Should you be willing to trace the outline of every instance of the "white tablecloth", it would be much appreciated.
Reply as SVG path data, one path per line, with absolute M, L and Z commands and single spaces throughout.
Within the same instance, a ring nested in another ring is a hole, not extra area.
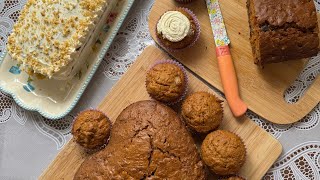
M 10 96 L 0 92 L 0 180 L 15 179 L 36 179 L 53 159 L 71 137 L 70 134 L 71 123 L 74 116 L 80 111 L 92 107 L 96 107 L 101 100 L 147 45 L 154 44 L 148 32 L 147 19 L 153 0 L 136 0 L 136 1 L 118 34 L 90 84 L 75 109 L 68 115 L 60 121 L 53 121 L 44 118 L 37 113 L 26 111 L 19 107 L 17 105 Z M 318 105 L 312 112 L 299 122 L 289 125 L 275 125 L 260 118 L 252 112 L 247 113 L 250 118 L 280 141 L 283 146 L 283 152 L 281 156 L 265 176 L 264 179 L 320 179 L 320 105 Z M 18 15 L 26 0 L 0 0 L 0 51 L 4 50 L 8 35 Z M 288 91 L 285 96 L 289 102 L 296 102 L 312 81 L 320 72 L 320 56 L 311 59 L 309 64 L 306 69 Z M 319 6 L 320 0 L 314 2 Z

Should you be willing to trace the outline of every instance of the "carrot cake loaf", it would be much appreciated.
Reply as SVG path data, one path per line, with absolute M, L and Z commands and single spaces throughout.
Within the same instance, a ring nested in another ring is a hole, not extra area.
M 278 0 L 248 0 L 247 2 L 251 34 L 250 39 L 256 64 L 263 66 L 264 64 L 284 61 L 289 60 L 305 58 L 317 55 L 319 49 L 318 26 L 316 9 L 313 1 L 309 0 L 292 0 L 288 1 Z

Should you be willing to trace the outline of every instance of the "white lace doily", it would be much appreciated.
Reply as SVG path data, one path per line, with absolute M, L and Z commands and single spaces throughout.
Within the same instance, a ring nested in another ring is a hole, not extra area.
M 70 131 L 72 119 L 80 111 L 92 107 L 96 107 L 101 99 L 112 86 L 126 71 L 136 58 L 144 49 L 147 46 L 154 43 L 149 34 L 147 19 L 153 1 L 137 0 L 134 5 L 108 52 L 92 81 L 90 86 L 84 94 L 76 108 L 67 116 L 59 121 L 48 120 L 36 113 L 30 112 L 18 107 L 11 97 L 1 92 L 0 93 L 0 179 L 36 179 L 41 172 L 51 161 L 70 138 Z M 312 112 L 299 122 L 289 125 L 276 125 L 262 119 L 252 112 L 246 114 L 259 125 L 275 137 L 282 143 L 284 151 L 280 158 L 273 166 L 263 179 L 320 179 L 320 105 L 318 105 Z M 7 37 L 23 6 L 27 0 L 6 0 L 0 2 L 0 52 L 2 52 L 7 41 Z M 287 91 L 284 98 L 291 103 L 295 103 L 320 72 L 320 56 L 311 59 L 308 65 L 291 87 Z M 320 0 L 315 1 L 318 9 L 320 9 Z

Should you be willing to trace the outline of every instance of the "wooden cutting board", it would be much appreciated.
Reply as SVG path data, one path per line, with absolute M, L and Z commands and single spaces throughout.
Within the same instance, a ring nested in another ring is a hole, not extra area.
M 295 122 L 301 119 L 309 113 L 320 101 L 320 78 L 318 77 L 299 101 L 294 104 L 288 104 L 283 98 L 285 90 L 293 83 L 305 66 L 306 60 L 302 60 L 266 65 L 263 70 L 254 64 L 249 37 L 249 28 L 246 5 L 246 0 L 219 0 L 221 9 L 231 42 L 231 51 L 237 72 L 241 96 L 250 109 L 262 117 L 272 122 L 279 124 L 287 124 Z M 195 13 L 199 20 L 201 25 L 201 35 L 194 47 L 170 54 L 206 81 L 223 92 L 223 89 L 220 80 L 215 50 L 214 40 L 207 12 L 206 5 L 204 0 L 197 0 L 188 4 L 181 4 L 177 3 L 173 0 L 156 0 L 149 16 L 149 28 L 152 36 L 157 42 L 155 30 L 156 24 L 161 15 L 166 11 L 181 6 L 189 8 Z
M 229 130 L 236 133 L 241 136 L 245 143 L 247 150 L 247 157 L 246 162 L 241 170 L 240 174 L 249 179 L 260 179 L 267 171 L 279 156 L 282 150 L 281 144 L 269 134 L 258 126 L 252 121 L 247 118 L 239 119 L 234 119 L 226 103 L 224 101 L 224 119 L 220 128 Z M 146 72 L 149 68 L 156 60 L 169 58 L 166 54 L 154 46 L 148 46 L 126 73 L 112 89 L 99 106 L 98 109 L 106 113 L 110 118 L 113 123 L 117 117 L 124 108 L 137 101 L 150 99 L 145 89 L 145 80 Z M 40 179 L 46 180 L 49 179 L 72 179 L 78 168 L 88 155 L 76 143 L 71 140 L 62 150 L 40 177 Z M 215 94 L 208 86 L 188 72 L 189 80 L 189 92 L 202 91 L 207 91 Z

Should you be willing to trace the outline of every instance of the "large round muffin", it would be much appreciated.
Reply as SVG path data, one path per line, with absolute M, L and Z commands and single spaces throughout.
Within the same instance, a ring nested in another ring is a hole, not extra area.
M 133 104 L 124 109 L 118 117 L 112 128 L 110 140 L 108 146 L 104 149 L 85 160 L 78 170 L 74 178 L 75 180 L 90 179 L 159 179 L 177 179 L 192 180 L 197 179 L 201 180 L 206 178 L 205 167 L 198 153 L 194 141 L 176 113 L 170 108 L 162 104 L 155 101 L 141 101 Z
M 78 115 L 74 121 L 73 127 L 71 132 L 75 141 L 79 144 L 85 148 L 90 149 L 95 149 L 100 147 L 104 145 L 107 141 L 109 137 L 111 129 L 111 123 L 107 117 L 101 112 L 96 110 L 87 110 L 82 112 Z
M 217 130 L 207 135 L 203 142 L 201 146 L 201 152 L 202 158 L 206 165 L 215 173 L 219 175 L 227 175 L 236 174 L 244 164 L 246 155 L 246 149 L 244 144 L 240 137 L 233 133 L 225 130 Z
M 214 95 L 207 92 L 195 92 L 187 97 L 185 101 L 183 102 L 182 106 L 182 110 L 181 114 L 189 128 L 197 132 L 202 133 L 207 133 L 213 130 L 218 128 L 223 118 L 223 109 L 221 105 L 222 100 L 220 100 L 215 96 Z
M 184 94 L 186 90 L 186 78 L 184 73 L 180 66 L 177 65 L 173 63 L 168 63 L 171 62 L 172 61 L 165 62 L 157 64 L 153 67 L 147 72 L 146 81 L 146 87 L 147 91 L 152 98 L 161 102 L 166 103 L 174 103 L 180 100 L 181 98 Z

